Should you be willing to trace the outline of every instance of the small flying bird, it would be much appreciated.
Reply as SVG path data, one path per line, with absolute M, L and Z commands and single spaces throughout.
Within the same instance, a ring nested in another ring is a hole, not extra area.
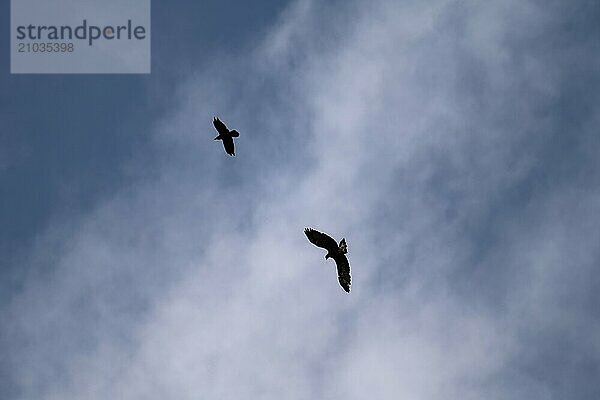
M 225 150 L 228 155 L 235 156 L 235 150 L 233 137 L 238 137 L 240 133 L 235 130 L 229 130 L 226 126 L 218 117 L 213 117 L 213 124 L 218 132 L 219 134 L 213 140 L 222 140 Z
M 327 253 L 324 259 L 333 258 L 336 264 L 339 283 L 344 290 L 348 293 L 350 293 L 351 280 L 350 271 L 350 266 L 347 258 L 345 254 L 347 254 L 347 245 L 344 237 L 338 244 L 333 238 L 326 234 L 315 230 L 311 228 L 305 228 L 304 232 L 310 242 L 317 246 L 327 250 Z

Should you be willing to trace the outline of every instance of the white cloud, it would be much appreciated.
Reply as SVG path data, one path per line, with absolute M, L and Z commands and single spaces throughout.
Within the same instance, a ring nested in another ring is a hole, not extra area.
M 589 200 L 572 219 L 552 218 L 558 200 L 567 208 L 578 202 L 576 197 L 543 198 L 530 210 L 531 220 L 493 219 L 494 206 L 509 207 L 506 195 L 530 175 L 539 161 L 537 142 L 528 142 L 529 133 L 548 121 L 535 113 L 535 102 L 554 97 L 556 71 L 532 57 L 522 65 L 512 62 L 507 33 L 515 29 L 539 29 L 539 9 L 515 4 L 439 1 L 350 6 L 338 21 L 333 9 L 302 1 L 291 7 L 262 46 L 247 57 L 228 57 L 229 67 L 209 68 L 188 79 L 176 96 L 177 111 L 157 124 L 156 145 L 160 152 L 156 179 L 119 193 L 59 240 L 63 244 L 49 279 L 32 279 L 11 307 L 15 347 L 10 350 L 25 398 L 220 398 L 302 399 L 311 398 L 537 398 L 549 395 L 550 386 L 513 370 L 528 341 L 522 341 L 522 330 L 542 322 L 547 333 L 570 324 L 586 324 L 586 315 L 567 320 L 579 303 L 561 310 L 554 293 L 586 286 L 585 275 L 591 271 L 593 239 L 570 242 L 565 231 L 576 229 L 596 208 Z M 314 226 L 349 241 L 354 291 L 346 296 L 338 286 L 333 265 L 302 236 L 303 226 Z M 228 111 L 226 121 L 241 131 L 236 159 L 226 158 L 211 136 L 210 117 Z M 473 255 L 484 246 L 470 229 L 487 225 L 497 235 L 478 262 Z M 505 295 L 476 293 L 487 289 L 486 271 L 502 277 L 494 288 Z M 576 249 L 583 275 L 573 277 L 567 264 Z M 583 334 L 597 356 L 598 342 Z M 503 263 L 523 280 L 502 273 Z M 466 280 L 467 291 L 455 281 Z M 38 254 L 52 252 L 43 246 Z

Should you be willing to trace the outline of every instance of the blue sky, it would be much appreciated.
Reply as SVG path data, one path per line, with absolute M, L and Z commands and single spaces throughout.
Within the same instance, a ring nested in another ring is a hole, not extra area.
M 599 266 L 600 78 L 600 8 L 595 2 L 477 1 L 378 1 L 368 5 L 358 2 L 190 2 L 152 2 L 152 74 L 148 76 L 9 75 L 9 60 L 0 63 L 0 184 L 1 328 L 0 397 L 9 399 L 202 398 L 344 398 L 593 399 L 600 395 Z M 345 295 L 337 284 L 334 268 L 301 232 L 308 225 L 347 239 L 353 275 L 353 294 Z M 225 156 L 210 125 L 214 114 L 241 132 L 234 159 Z M 9 37 L 0 38 L 0 50 L 8 55 Z M 0 22 L 8 29 L 8 4 Z
M 98 199 L 130 181 L 122 167 L 133 154 L 150 152 L 144 132 L 150 129 L 152 117 L 171 108 L 170 103 L 164 99 L 178 79 L 205 64 L 221 53 L 235 52 L 257 39 L 268 24 L 284 6 L 285 2 L 264 2 L 259 8 L 237 3 L 216 1 L 188 2 L 153 3 L 153 24 L 158 34 L 153 40 L 153 74 L 149 76 L 90 75 L 82 76 L 9 75 L 9 60 L 2 64 L 2 114 L 3 120 L 1 177 L 3 190 L 2 220 L 8 222 L 2 232 L 2 252 L 8 256 L 15 257 L 44 226 L 53 215 L 78 212 L 93 205 Z M 4 8 L 2 24 L 8 29 L 10 23 L 9 3 Z M 9 36 L 0 39 L 1 51 L 8 52 Z

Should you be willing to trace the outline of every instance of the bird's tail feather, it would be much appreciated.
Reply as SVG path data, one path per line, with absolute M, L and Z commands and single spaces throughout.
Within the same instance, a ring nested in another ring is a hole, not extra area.
M 340 251 L 344 254 L 347 254 L 347 244 L 345 238 L 343 238 L 339 243 L 339 247 Z

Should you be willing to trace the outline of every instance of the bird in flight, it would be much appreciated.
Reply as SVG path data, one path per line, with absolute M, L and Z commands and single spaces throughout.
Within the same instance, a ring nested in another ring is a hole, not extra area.
M 235 150 L 233 137 L 238 137 L 240 133 L 235 130 L 229 130 L 225 124 L 217 117 L 213 117 L 213 124 L 219 134 L 213 140 L 222 140 L 223 144 L 225 150 L 228 155 L 235 156 Z
M 350 266 L 347 258 L 345 254 L 347 254 L 347 246 L 345 238 L 342 238 L 339 244 L 333 238 L 326 234 L 315 230 L 311 228 L 306 228 L 304 232 L 310 242 L 317 246 L 327 250 L 327 254 L 325 255 L 325 259 L 331 258 L 335 261 L 337 269 L 338 280 L 342 288 L 348 293 L 350 293 L 351 280 L 350 271 Z

